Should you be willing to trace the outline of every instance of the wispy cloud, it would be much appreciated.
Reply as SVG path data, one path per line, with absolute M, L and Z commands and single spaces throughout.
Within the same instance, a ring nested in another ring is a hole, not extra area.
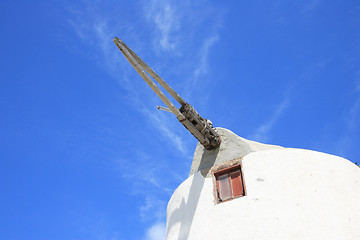
M 166 205 L 166 201 L 150 196 L 146 196 L 144 204 L 139 208 L 140 216 L 142 220 L 142 221 L 146 221 L 155 219 L 155 221 L 160 221 L 158 220 L 164 219 L 166 210 L 162 207 Z
M 346 119 L 349 130 L 355 130 L 359 127 L 360 115 L 360 93 L 359 91 L 359 95 L 354 102 L 351 107 L 349 111 L 347 119 Z
M 174 128 L 170 128 L 175 124 L 179 124 L 176 119 L 174 119 L 173 115 L 169 113 L 168 114 L 171 119 L 170 119 L 163 114 L 162 113 L 156 114 L 151 113 L 149 110 L 144 108 L 142 111 L 144 115 L 149 117 L 153 125 L 157 127 L 160 131 L 161 135 L 164 136 L 171 141 L 172 144 L 182 153 L 186 156 L 188 155 L 188 150 L 182 137 L 179 135 L 175 133 Z
M 267 121 L 263 123 L 258 127 L 250 138 L 251 139 L 256 140 L 254 141 L 266 142 L 268 141 L 270 137 L 269 135 L 271 130 L 277 122 L 281 116 L 288 107 L 290 103 L 289 97 L 285 97 L 274 109 L 274 110 L 271 115 Z
M 141 204 L 138 208 L 138 215 L 141 221 L 150 223 L 150 226 L 145 230 L 146 234 L 143 240 L 161 239 L 165 239 L 166 230 L 164 221 L 166 214 L 167 201 L 171 191 L 169 187 L 169 175 L 166 180 L 161 173 L 169 173 L 169 169 L 164 165 L 164 161 L 158 158 L 156 162 L 150 160 L 151 156 L 140 150 L 134 150 L 136 156 L 130 161 L 127 159 L 118 159 L 117 166 L 122 177 L 122 179 L 127 181 L 131 184 L 132 194 L 143 199 Z M 134 176 L 138 176 L 135 179 Z
M 136 147 L 131 150 L 132 154 L 130 162 L 128 158 L 122 157 L 118 158 L 115 162 L 114 170 L 118 170 L 122 177 L 132 182 L 135 191 L 139 189 L 138 187 L 144 185 L 148 186 L 149 191 L 152 192 L 155 190 L 157 191 L 168 192 L 167 181 L 161 180 L 162 175 L 159 173 L 166 172 L 168 167 L 166 159 L 159 159 L 159 158 L 155 161 L 151 161 L 153 157 L 144 151 Z M 134 180 L 134 175 L 137 176 Z
M 258 127 L 255 131 L 249 138 L 256 141 L 265 142 L 269 141 L 270 137 L 270 133 L 272 129 L 276 124 L 289 106 L 290 106 L 291 100 L 291 93 L 294 88 L 294 85 L 292 84 L 284 91 L 284 95 L 282 101 L 280 102 L 274 107 L 272 112 L 268 119 Z
M 85 45 L 90 47 L 89 57 L 95 60 L 100 67 L 106 71 L 112 78 L 117 80 L 126 90 L 133 92 L 133 88 L 129 82 L 127 76 L 127 68 L 120 62 L 119 52 L 114 51 L 115 49 L 112 39 L 117 35 L 115 29 L 124 33 L 128 31 L 127 26 L 118 26 L 111 28 L 109 25 L 110 20 L 97 13 L 93 10 L 96 6 L 89 5 L 88 10 L 80 11 L 73 9 L 69 9 L 72 13 L 72 18 L 68 19 L 68 22 L 79 38 Z
M 164 68 L 176 75 L 180 69 L 183 80 L 179 84 L 186 93 L 181 95 L 192 96 L 191 92 L 195 84 L 199 84 L 204 76 L 209 72 L 208 62 L 211 49 L 220 38 L 218 32 L 221 25 L 221 11 L 204 2 L 199 3 L 188 1 L 183 2 L 158 0 L 142 1 L 142 12 L 137 12 L 137 16 L 144 16 L 133 21 L 123 18 L 119 15 L 103 14 L 97 10 L 97 3 L 89 3 L 85 10 L 70 9 L 72 16 L 68 22 L 82 43 L 90 47 L 91 53 L 89 57 L 95 59 L 98 65 L 102 68 L 126 90 L 128 94 L 124 97 L 132 107 L 148 119 L 151 127 L 157 129 L 160 135 L 179 152 L 187 158 L 191 159 L 188 145 L 184 140 L 185 133 L 183 128 L 176 128 L 175 125 L 179 125 L 175 117 L 170 114 L 158 113 L 155 107 L 159 100 L 142 81 L 128 81 L 134 77 L 140 78 L 123 58 L 112 42 L 113 37 L 121 33 L 123 39 L 131 39 L 130 47 L 137 46 L 134 50 L 142 57 L 151 56 L 151 65 L 155 70 Z M 171 192 L 169 184 L 170 180 L 165 178 L 161 173 L 169 172 L 170 167 L 168 162 L 157 159 L 156 163 L 149 161 L 150 155 L 134 147 L 135 156 L 131 156 L 132 161 L 128 161 L 125 155 L 116 159 L 116 164 L 123 179 L 130 183 L 134 194 L 143 199 L 143 204 L 138 207 L 138 214 L 141 221 L 154 222 L 146 231 L 146 240 L 159 239 L 165 239 L 165 226 L 164 221 L 166 210 L 166 203 Z M 172 62 L 175 66 L 169 67 L 163 57 L 169 55 L 173 58 Z M 139 186 L 147 186 L 146 190 L 138 191 Z M 154 112 L 149 109 L 153 106 Z M 139 177 L 134 179 L 133 174 Z
M 173 50 L 177 45 L 179 40 L 175 33 L 179 30 L 179 13 L 177 13 L 177 10 L 174 5 L 171 5 L 170 2 L 166 1 L 152 0 L 154 1 L 146 1 L 145 6 L 143 10 L 147 15 L 147 20 L 154 24 L 156 26 L 157 32 L 155 39 L 155 42 L 159 42 L 161 47 L 166 50 Z
M 165 160 L 157 158 L 154 162 L 151 156 L 141 150 L 137 149 L 133 149 L 134 155 L 130 158 L 118 158 L 115 164 L 114 169 L 120 174 L 123 181 L 129 182 L 131 190 L 131 194 L 143 199 L 142 204 L 138 206 L 138 213 L 139 219 L 143 222 L 151 222 L 153 221 L 158 222 L 164 220 L 166 213 L 166 205 L 167 199 L 171 192 L 169 185 L 171 182 L 169 175 L 166 177 L 169 179 L 164 179 L 164 175 L 161 173 L 169 173 L 169 170 Z
M 306 2 L 300 1 L 300 4 L 303 4 L 303 7 L 304 11 L 313 11 L 320 5 L 321 1 L 322 0 L 311 0 L 307 1 L 304 1 Z
M 147 99 L 146 95 L 139 93 L 139 89 L 135 83 L 130 84 L 128 80 L 128 72 L 129 66 L 124 66 L 120 60 L 119 61 L 121 53 L 115 50 L 112 40 L 115 35 L 114 28 L 109 28 L 109 23 L 112 19 L 107 19 L 90 10 L 87 12 L 81 12 L 73 10 L 74 18 L 69 20 L 69 23 L 73 28 L 81 40 L 92 47 L 95 53 L 94 57 L 100 66 L 106 70 L 108 74 L 119 82 L 129 93 L 127 98 L 144 116 L 152 118 L 153 127 L 158 128 L 162 135 L 168 138 L 180 152 L 185 153 L 187 152 L 185 146 L 184 146 L 182 137 L 167 126 L 171 125 L 169 121 L 173 121 L 174 119 L 165 118 L 150 112 L 145 106 L 143 102 L 153 102 L 155 107 L 155 101 L 158 99 Z M 164 39 L 169 37 L 165 34 L 168 31 L 166 26 L 162 26 L 162 30 L 164 31 Z M 155 19 L 160 25 L 162 20 L 166 22 L 166 19 L 161 20 L 161 16 Z M 169 11 L 170 6 L 165 6 L 165 12 Z M 167 13 L 166 18 L 170 18 L 170 13 Z M 151 91 L 147 89 L 149 93 Z
M 355 92 L 359 93 L 360 95 L 360 72 L 358 72 L 356 76 L 357 76 L 357 80 L 355 82 Z
M 349 151 L 354 148 L 358 147 L 356 143 L 360 140 L 359 136 L 360 130 L 360 123 L 359 125 L 360 119 L 360 70 L 355 76 L 354 86 L 354 90 L 349 94 L 349 100 L 350 104 L 346 111 L 344 121 L 344 125 L 343 130 L 341 135 L 338 139 L 334 141 L 334 148 L 338 155 L 342 156 L 347 157 Z M 355 159 L 349 159 L 354 160 Z
M 144 204 L 139 208 L 140 214 L 140 216 L 144 222 L 150 219 L 154 219 L 157 221 L 159 221 L 164 218 L 166 210 L 162 207 L 166 205 L 166 201 L 157 199 L 157 198 L 149 196 L 146 196 Z
M 202 74 L 206 74 L 208 70 L 208 57 L 210 49 L 219 39 L 219 37 L 216 33 L 215 35 L 211 36 L 204 41 L 200 49 L 198 54 L 200 57 L 200 59 L 199 63 L 194 71 L 193 84 L 194 86 L 198 80 L 200 75 Z
M 147 230 L 145 239 L 143 240 L 165 240 L 166 236 L 166 228 L 165 223 L 161 222 L 158 222 L 153 225 Z
M 187 1 L 179 3 L 175 1 L 152 0 L 148 2 L 148 6 L 153 6 L 145 8 L 150 10 L 148 16 L 148 21 L 155 27 L 155 31 L 161 34 L 155 34 L 154 39 L 154 49 L 160 44 L 162 50 L 167 51 L 166 55 L 171 53 L 173 57 L 178 56 L 182 63 L 176 65 L 176 69 L 182 69 L 177 74 L 183 77 L 181 81 L 180 89 L 182 89 L 181 94 L 185 99 L 189 99 L 196 100 L 194 92 L 204 79 L 209 80 L 205 77 L 209 72 L 209 56 L 212 48 L 220 39 L 219 31 L 222 26 L 222 19 L 225 12 L 219 8 L 216 8 L 205 2 L 200 3 L 196 2 Z M 161 52 L 158 54 L 162 55 L 165 54 Z M 175 69 L 175 66 L 170 67 Z
M 346 115 L 346 119 L 345 120 L 347 124 L 347 129 L 352 132 L 357 130 L 358 129 L 359 129 L 360 113 L 360 70 L 355 76 L 355 80 L 353 84 L 354 85 L 354 89 L 350 96 L 353 96 L 353 101 Z

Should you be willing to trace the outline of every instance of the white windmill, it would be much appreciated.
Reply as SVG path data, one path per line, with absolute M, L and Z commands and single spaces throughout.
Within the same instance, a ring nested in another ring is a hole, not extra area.
M 175 190 L 168 204 L 167 213 L 167 240 L 233 239 L 302 240 L 346 240 L 360 240 L 360 168 L 344 158 L 314 151 L 262 144 L 242 138 L 227 129 L 213 127 L 209 120 L 204 119 L 124 43 L 116 37 L 114 42 L 130 63 L 146 82 L 162 100 L 178 119 L 199 141 L 195 151 L 189 177 Z M 181 104 L 181 108 L 177 109 L 149 76 L 152 77 Z

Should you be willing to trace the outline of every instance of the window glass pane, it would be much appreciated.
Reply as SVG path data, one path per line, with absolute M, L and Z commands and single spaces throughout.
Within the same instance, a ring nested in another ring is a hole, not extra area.
M 231 184 L 232 186 L 233 195 L 234 197 L 243 195 L 243 189 L 241 175 L 240 170 L 237 170 L 237 171 L 230 173 Z
M 219 191 L 221 200 L 226 200 L 231 198 L 231 193 L 230 184 L 228 176 L 228 174 L 222 174 L 224 175 L 220 175 L 218 179 L 219 183 Z

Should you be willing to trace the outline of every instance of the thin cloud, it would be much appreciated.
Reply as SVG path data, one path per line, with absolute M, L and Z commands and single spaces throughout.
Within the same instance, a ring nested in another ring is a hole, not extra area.
M 85 12 L 71 11 L 75 14 L 74 18 L 69 20 L 69 23 L 73 28 L 80 39 L 91 46 L 94 50 L 97 61 L 100 66 L 106 70 L 108 74 L 119 82 L 129 93 L 127 99 L 134 104 L 140 113 L 144 114 L 144 116 L 149 117 L 153 120 L 153 126 L 159 129 L 163 136 L 167 137 L 179 151 L 185 154 L 187 151 L 182 139 L 179 134 L 175 133 L 172 129 L 168 128 L 171 124 L 169 119 L 160 117 L 160 115 L 156 115 L 145 108 L 144 101 L 150 102 L 145 99 L 144 95 L 140 96 L 138 89 L 136 89 L 129 83 L 126 68 L 119 60 L 120 53 L 114 48 L 112 39 L 115 34 L 110 30 L 109 25 L 110 20 L 97 15 L 93 11 Z M 157 17 L 158 24 L 161 24 L 161 20 L 165 22 L 167 18 L 171 17 L 167 6 L 165 6 L 165 16 L 163 20 L 161 17 Z M 162 25 L 162 31 L 166 32 L 168 27 Z M 156 99 L 150 99 L 151 102 L 154 102 L 154 107 Z M 94 14 L 91 18 L 88 14 Z
M 165 240 L 166 236 L 166 227 L 165 223 L 161 222 L 158 222 L 154 224 L 147 230 L 145 239 L 143 240 Z
M 162 131 L 160 131 L 162 135 L 169 139 L 173 146 L 174 146 L 182 153 L 186 156 L 188 154 L 188 150 L 185 144 L 185 142 L 179 135 L 174 132 L 174 128 L 170 128 L 168 127 L 174 124 L 174 123 L 179 124 L 174 116 L 170 116 L 174 119 L 170 120 L 162 114 L 155 114 L 151 113 L 148 109 L 142 109 L 143 113 L 150 118 L 152 124 Z
M 185 97 L 188 98 L 192 95 L 193 89 L 195 89 L 196 85 L 201 81 L 202 77 L 208 74 L 208 64 L 209 54 L 212 47 L 219 39 L 219 36 L 216 31 L 214 34 L 204 40 L 198 52 L 197 56 L 199 56 L 198 61 L 197 60 L 195 64 L 195 68 L 192 73 L 192 76 L 190 77 L 190 81 L 187 82 L 185 89 Z
M 81 40 L 92 49 L 91 56 L 96 61 L 98 65 L 106 71 L 110 76 L 118 81 L 123 87 L 129 91 L 133 91 L 133 89 L 129 83 L 128 79 L 124 73 L 127 72 L 125 67 L 121 63 L 118 52 L 114 51 L 114 45 L 112 40 L 115 35 L 115 33 L 110 30 L 109 24 L 109 20 L 97 15 L 91 11 L 87 12 L 79 12 L 73 10 L 73 18 L 69 19 L 68 22 L 79 38 Z
M 192 95 L 195 85 L 199 84 L 203 77 L 207 74 L 209 70 L 208 66 L 210 50 L 220 38 L 219 31 L 222 26 L 222 20 L 224 13 L 221 9 L 211 6 L 211 4 L 201 4 L 189 1 L 185 2 L 154 0 L 146 3 L 144 9 L 148 11 L 147 18 L 148 22 L 154 27 L 156 34 L 154 34 L 154 50 L 160 45 L 162 50 L 173 50 L 170 53 L 177 56 L 181 56 L 181 61 L 185 64 L 179 64 L 178 69 L 185 69 L 180 67 L 188 66 L 185 70 L 182 70 L 180 74 L 184 77 L 181 83 L 182 88 L 184 89 L 183 94 L 186 98 Z M 189 66 L 188 62 L 192 62 Z
M 261 124 L 249 138 L 253 140 L 263 142 L 267 142 L 269 141 L 271 136 L 270 135 L 271 131 L 273 128 L 277 123 L 281 117 L 290 106 L 291 100 L 292 92 L 295 87 L 295 83 L 291 83 L 288 87 L 284 92 L 282 101 L 277 104 L 269 118 L 265 122 Z
M 161 180 L 160 172 L 166 172 L 167 166 L 162 159 L 157 159 L 156 163 L 155 161 L 150 161 L 151 157 L 146 153 L 138 149 L 133 149 L 132 152 L 134 155 L 131 162 L 128 158 L 118 158 L 116 161 L 115 169 L 118 170 L 122 177 L 131 181 L 134 186 L 134 190 L 139 189 L 136 186 L 146 185 L 151 192 L 155 191 L 167 192 L 166 182 Z M 134 180 L 134 175 L 137 176 Z M 138 193 L 134 192 L 136 194 Z
M 165 1 L 152 0 L 154 1 L 148 1 L 144 8 L 143 12 L 147 12 L 147 20 L 150 22 L 155 24 L 158 33 L 156 39 L 157 42 L 160 42 L 161 47 L 165 50 L 172 50 L 176 47 L 178 40 L 174 35 L 179 28 L 179 22 L 178 15 L 176 12 L 176 7 Z M 148 6 L 152 6 L 149 8 Z
M 159 221 L 165 217 L 166 210 L 164 206 L 166 206 L 166 201 L 162 200 L 159 199 L 153 196 L 149 195 L 150 196 L 146 196 L 144 203 L 139 209 L 140 215 L 142 221 L 147 221 L 150 219 L 154 219 L 157 221 Z
M 266 142 L 269 140 L 270 136 L 269 137 L 270 132 L 277 122 L 281 116 L 288 107 L 290 104 L 290 100 L 286 96 L 275 108 L 272 114 L 269 119 L 258 127 L 255 132 L 250 138 L 256 141 Z
M 134 50 L 139 53 L 138 49 L 143 48 L 139 55 L 143 56 L 150 55 L 152 61 L 151 65 L 155 70 L 167 65 L 163 57 L 163 50 L 174 57 L 174 62 L 182 71 L 185 80 L 181 83 L 182 89 L 187 89 L 190 95 L 192 85 L 200 82 L 202 76 L 209 72 L 208 63 L 210 50 L 219 39 L 218 31 L 221 20 L 221 15 L 219 9 L 215 9 L 209 4 L 202 6 L 194 2 L 185 2 L 152 0 L 143 2 L 142 17 L 136 20 L 139 22 L 131 22 L 129 27 L 128 20 L 116 15 L 102 15 L 97 10 L 97 5 L 92 3 L 83 11 L 71 10 L 72 18 L 67 21 L 83 44 L 89 46 L 92 52 L 89 57 L 94 58 L 100 67 L 121 85 L 129 93 L 123 98 L 141 114 L 148 119 L 152 127 L 158 130 L 159 134 L 179 152 L 190 159 L 189 152 L 190 148 L 184 140 L 182 128 L 178 130 L 174 126 L 179 124 L 174 116 L 158 113 L 155 107 L 159 100 L 142 81 L 129 81 L 133 76 L 141 79 L 123 58 L 112 42 L 113 37 L 120 32 L 123 39 L 132 38 L 131 46 L 138 46 Z M 166 161 L 157 158 L 156 167 L 153 161 L 149 161 L 149 155 L 134 148 L 135 156 L 131 156 L 131 162 L 127 156 L 122 156 L 115 160 L 115 169 L 119 169 L 120 176 L 131 184 L 132 193 L 143 199 L 143 204 L 137 207 L 140 220 L 147 222 L 155 222 L 147 229 L 145 240 L 160 239 L 165 239 L 165 226 L 163 222 L 166 212 L 166 203 L 172 191 L 171 179 L 164 178 L 160 173 L 167 172 L 170 167 Z M 138 41 L 145 36 L 147 37 L 146 41 Z M 149 23 L 151 28 L 143 28 Z M 139 186 L 148 186 L 145 190 Z M 198 64 L 188 64 L 188 62 L 195 62 Z M 154 112 L 149 108 L 153 105 Z M 194 18 L 189 21 L 188 16 Z M 183 59 L 176 59 L 179 55 Z M 176 178 L 175 174 L 169 178 Z M 139 177 L 134 179 L 133 174 Z M 185 44 L 183 39 L 187 39 Z M 154 43 L 149 45 L 148 42 Z
M 355 131 L 359 126 L 358 121 L 359 123 L 360 113 L 360 72 L 358 72 L 355 77 L 356 77 L 356 80 L 354 82 L 354 90 L 353 94 L 355 98 L 350 108 L 346 118 L 347 126 L 350 131 Z
M 321 1 L 322 0 L 312 0 L 305 2 L 305 3 L 301 1 L 302 4 L 304 4 L 304 8 L 303 6 L 304 11 L 313 11 L 320 5 Z
M 199 64 L 195 70 L 194 73 L 194 85 L 198 80 L 200 75 L 202 74 L 206 74 L 208 70 L 208 59 L 210 48 L 219 40 L 219 36 L 217 34 L 215 35 L 210 37 L 206 39 L 205 40 L 199 52 L 200 58 Z
M 349 111 L 349 113 L 346 121 L 348 126 L 349 130 L 355 130 L 357 129 L 359 125 L 360 109 L 360 97 L 359 95 L 351 107 Z
M 354 82 L 354 90 L 348 95 L 352 100 L 345 114 L 343 131 L 340 137 L 336 140 L 334 140 L 334 148 L 338 155 L 345 157 L 347 157 L 348 153 L 352 149 L 357 147 L 356 143 L 360 140 L 359 136 L 360 126 L 359 124 L 360 120 L 360 72 L 355 76 L 356 80 Z M 350 159 L 353 161 L 355 159 Z
M 143 151 L 134 149 L 134 156 L 131 156 L 131 161 L 127 158 L 118 158 L 115 164 L 114 169 L 119 172 L 122 180 L 129 182 L 131 191 L 130 193 L 142 199 L 142 204 L 138 208 L 138 212 L 139 220 L 143 222 L 156 221 L 156 222 L 161 221 L 165 218 L 166 212 L 166 203 L 168 198 L 172 191 L 170 189 L 171 180 L 165 179 L 161 173 L 169 172 L 168 167 L 162 159 L 157 158 L 157 162 L 151 161 L 151 160 L 149 155 Z
M 358 79 L 355 84 L 355 91 L 359 93 L 360 95 L 360 71 L 357 75 Z

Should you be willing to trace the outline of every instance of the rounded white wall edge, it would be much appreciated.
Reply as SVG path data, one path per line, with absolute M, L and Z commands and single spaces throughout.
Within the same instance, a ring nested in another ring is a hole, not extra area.
M 245 139 L 237 135 L 228 129 L 217 127 L 216 131 L 221 138 L 221 143 L 218 149 L 212 150 L 208 150 L 203 147 L 200 143 L 198 143 L 194 153 L 193 160 L 190 171 L 190 175 L 202 170 L 206 172 L 212 167 L 219 164 L 231 159 L 243 157 L 251 152 L 262 151 L 272 149 L 281 149 L 284 147 L 274 145 L 264 144 Z
M 360 221 L 360 168 L 344 158 L 309 150 L 284 148 L 250 153 L 242 158 L 242 165 L 247 195 L 224 203 L 215 204 L 212 178 L 205 178 L 198 172 L 186 179 L 176 190 L 169 201 L 167 211 L 167 240 L 198 239 L 283 239 L 335 239 L 360 239 L 360 229 L 358 225 Z

